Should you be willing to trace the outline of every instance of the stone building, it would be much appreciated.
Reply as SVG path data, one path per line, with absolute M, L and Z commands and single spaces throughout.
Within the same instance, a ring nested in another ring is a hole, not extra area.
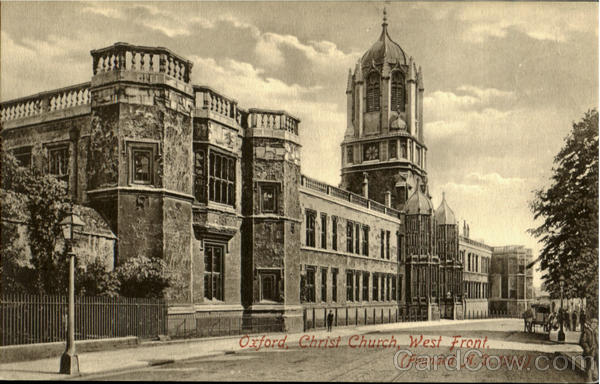
M 483 318 L 489 315 L 488 301 L 490 289 L 489 277 L 492 253 L 492 247 L 470 238 L 469 228 L 465 221 L 463 225 L 463 234 L 459 238 L 459 248 L 460 256 L 463 261 L 463 279 L 465 306 L 464 313 L 466 319 L 477 318 Z
M 513 246 L 493 247 L 489 278 L 491 286 L 489 298 L 489 311 L 495 313 L 503 313 L 511 315 L 520 315 L 530 306 L 534 299 L 533 284 L 533 273 L 532 268 L 526 268 L 533 260 L 532 250 L 519 245 L 511 245 Z
M 184 323 L 204 324 L 225 318 L 237 325 L 272 319 L 287 332 L 322 325 L 327 311 L 334 311 L 337 324 L 365 324 L 415 319 L 464 318 L 463 267 L 456 219 L 444 197 L 438 210 L 434 210 L 428 188 L 425 136 L 423 130 L 423 73 L 410 56 L 389 37 L 385 15 L 380 36 L 348 75 L 348 123 L 342 146 L 341 186 L 337 187 L 304 176 L 301 171 L 300 120 L 285 111 L 241 107 L 234 99 L 208 87 L 191 83 L 192 63 L 165 48 L 138 46 L 122 43 L 91 51 L 92 76 L 89 82 L 0 103 L 3 149 L 15 153 L 23 165 L 37 168 L 67 181 L 76 202 L 94 210 L 106 223 L 114 239 L 114 264 L 139 255 L 163 258 L 178 276 L 168 295 L 173 333 Z

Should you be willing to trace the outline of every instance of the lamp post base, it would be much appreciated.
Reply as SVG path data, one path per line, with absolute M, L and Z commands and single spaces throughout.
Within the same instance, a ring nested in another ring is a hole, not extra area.
M 61 357 L 60 365 L 60 369 L 59 373 L 64 374 L 75 375 L 79 375 L 79 364 L 78 355 L 68 352 L 64 352 Z
M 565 334 L 563 330 L 561 329 L 558 333 L 558 334 L 557 338 L 558 342 L 564 342 L 565 340 Z

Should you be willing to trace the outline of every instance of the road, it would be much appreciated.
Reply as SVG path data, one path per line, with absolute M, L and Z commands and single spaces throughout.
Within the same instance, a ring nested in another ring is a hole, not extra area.
M 523 334 L 522 323 L 512 320 L 500 320 L 496 322 L 479 322 L 421 329 L 404 329 L 335 338 L 324 338 L 320 345 L 315 340 L 311 346 L 309 337 L 296 343 L 274 342 L 275 346 L 265 347 L 266 339 L 260 340 L 260 335 L 239 340 L 242 347 L 232 353 L 156 366 L 130 372 L 116 373 L 86 379 L 100 380 L 191 381 L 197 380 L 260 381 L 287 380 L 306 381 L 412 381 L 523 382 L 584 382 L 583 377 L 566 365 L 563 359 L 554 360 L 556 367 L 552 366 L 554 346 L 540 335 Z

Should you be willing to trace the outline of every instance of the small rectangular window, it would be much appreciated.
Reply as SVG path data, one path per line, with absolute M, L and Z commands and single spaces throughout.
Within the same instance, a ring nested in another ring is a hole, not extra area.
M 388 147 L 389 157 L 391 159 L 396 159 L 397 157 L 397 141 L 395 140 L 393 140 L 389 142 L 389 149 Z
M 133 148 L 133 159 L 134 165 L 133 182 L 139 184 L 151 184 L 152 160 L 152 151 L 147 149 L 139 149 Z
M 69 164 L 69 150 L 68 145 L 60 145 L 62 146 L 52 147 L 48 149 L 49 161 L 49 174 L 56 176 L 60 180 L 68 182 Z
M 385 231 L 383 230 L 381 230 L 380 237 L 380 256 L 383 260 L 385 257 Z
M 392 300 L 396 302 L 397 294 L 396 277 L 394 276 L 392 276 Z
M 261 300 L 266 301 L 278 301 L 277 286 L 277 276 L 273 273 L 265 273 L 261 275 Z
M 277 210 L 277 186 L 272 184 L 262 184 L 260 187 L 261 212 L 266 213 L 275 213 Z
M 15 149 L 12 151 L 20 167 L 31 168 L 32 158 L 32 147 L 30 146 L 26 146 L 28 147 L 23 147 Z
M 353 147 L 352 145 L 348 145 L 347 148 L 347 163 L 351 164 L 354 163 L 354 156 Z

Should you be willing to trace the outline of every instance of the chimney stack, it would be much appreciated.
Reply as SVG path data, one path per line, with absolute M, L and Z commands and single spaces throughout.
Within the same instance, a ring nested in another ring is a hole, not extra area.
M 363 197 L 367 199 L 369 198 L 368 195 L 368 174 L 367 172 L 363 172 L 363 177 L 362 187 Z
M 391 190 L 390 192 L 389 190 L 385 192 L 385 206 L 391 208 Z

